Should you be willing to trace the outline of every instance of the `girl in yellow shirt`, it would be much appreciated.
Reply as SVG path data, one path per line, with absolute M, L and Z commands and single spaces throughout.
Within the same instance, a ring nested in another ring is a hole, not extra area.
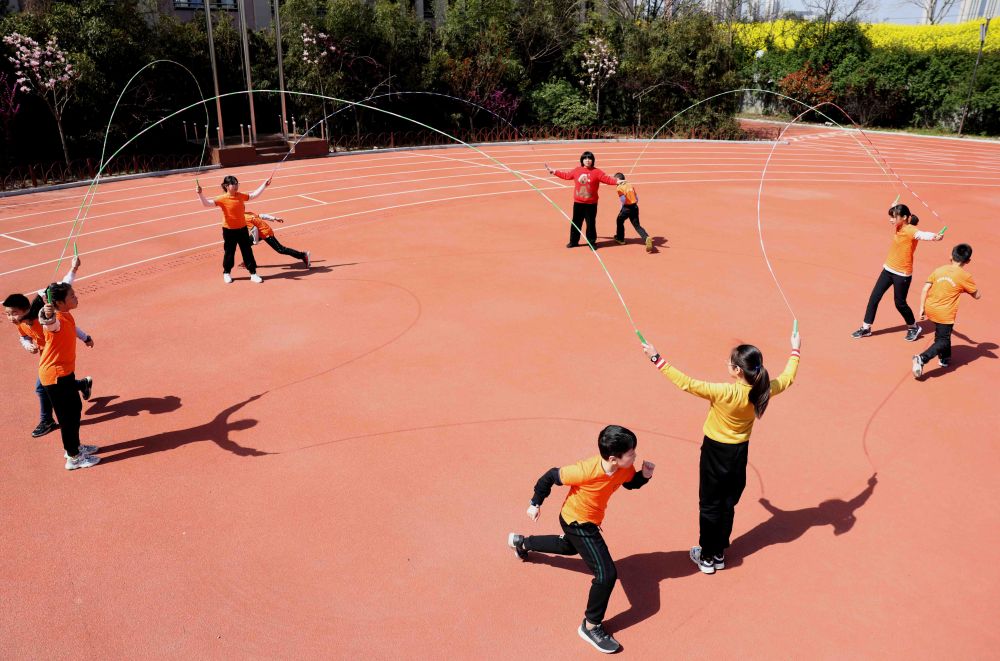
M 704 435 L 700 458 L 699 500 L 700 522 L 699 545 L 690 549 L 690 557 L 703 573 L 710 574 L 725 567 L 724 549 L 729 548 L 735 510 L 746 484 L 746 470 L 748 459 L 748 443 L 755 419 L 763 415 L 771 398 L 787 389 L 795 379 L 800 358 L 800 335 L 795 331 L 791 337 L 792 351 L 784 370 L 776 380 L 770 380 L 760 350 L 752 345 L 739 345 L 731 351 L 728 361 L 728 372 L 734 383 L 710 383 L 693 379 L 677 369 L 661 356 L 651 344 L 644 344 L 643 349 L 660 372 L 682 390 L 710 401 L 710 409 L 703 429 Z

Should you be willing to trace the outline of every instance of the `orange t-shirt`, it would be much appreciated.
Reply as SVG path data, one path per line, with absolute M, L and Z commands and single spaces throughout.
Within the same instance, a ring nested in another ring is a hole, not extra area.
M 915 236 L 918 230 L 914 225 L 903 224 L 894 234 L 892 243 L 884 266 L 894 271 L 906 275 L 911 275 L 913 270 L 913 257 L 918 240 Z
M 58 378 L 72 374 L 75 370 L 76 346 L 76 330 L 75 321 L 71 313 L 56 312 L 56 316 L 59 321 L 60 327 L 58 331 L 54 333 L 43 327 L 45 345 L 41 354 L 39 366 L 39 377 L 42 385 L 54 385 Z
M 31 339 L 40 350 L 44 348 L 45 343 L 45 339 L 43 331 L 39 321 L 36 319 L 29 322 L 25 321 L 19 322 L 16 326 L 20 335 Z
M 261 238 L 264 239 L 273 236 L 273 231 L 269 224 L 256 214 L 251 212 L 245 212 L 245 217 L 246 227 L 249 229 L 255 226 L 257 227 Z
M 624 203 L 627 205 L 633 205 L 637 203 L 638 199 L 634 189 L 632 185 L 627 182 L 617 185 L 617 194 L 620 196 L 624 196 Z
M 237 192 L 234 194 L 227 193 L 214 198 L 213 203 L 221 209 L 224 217 L 223 226 L 229 229 L 239 229 L 247 227 L 244 217 L 245 211 L 245 202 L 250 199 L 249 195 L 241 192 Z
M 971 275 L 961 267 L 949 264 L 938 268 L 929 275 L 927 281 L 931 286 L 926 298 L 924 307 L 927 317 L 936 323 L 947 324 L 953 324 L 956 319 L 960 296 L 963 292 L 975 295 L 978 289 Z
M 578 522 L 582 523 L 589 522 L 598 525 L 602 523 L 609 498 L 620 486 L 634 477 L 636 472 L 634 467 L 620 468 L 608 476 L 604 471 L 600 455 L 560 468 L 559 473 L 562 484 L 571 487 L 561 509 L 561 516 L 568 523 Z

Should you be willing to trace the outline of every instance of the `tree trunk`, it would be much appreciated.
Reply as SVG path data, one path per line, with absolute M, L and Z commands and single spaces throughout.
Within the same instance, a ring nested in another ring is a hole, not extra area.
M 61 115 L 56 115 L 55 117 L 57 124 L 59 134 L 64 155 L 65 162 L 68 169 L 70 166 L 70 160 L 64 134 L 63 127 L 61 121 Z

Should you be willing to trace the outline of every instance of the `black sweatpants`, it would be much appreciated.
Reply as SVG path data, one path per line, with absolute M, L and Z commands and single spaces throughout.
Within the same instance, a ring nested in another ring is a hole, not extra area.
M 719 442 L 705 436 L 701 447 L 699 493 L 700 529 L 699 544 L 702 548 L 701 557 L 708 558 L 722 554 L 729 545 L 734 521 L 735 507 L 739 501 L 746 485 L 746 472 L 749 443 L 729 444 Z
M 874 321 L 879 303 L 890 286 L 893 288 L 895 306 L 902 316 L 906 324 L 910 326 L 914 325 L 915 321 L 914 315 L 906 300 L 909 288 L 912 280 L 912 276 L 901 276 L 883 269 L 879 276 L 870 296 L 864 319 L 865 324 L 871 325 Z
M 617 571 L 612 558 L 598 526 L 592 523 L 566 523 L 560 515 L 560 524 L 564 532 L 562 536 L 552 535 L 530 536 L 524 540 L 524 549 L 532 551 L 562 555 L 580 555 L 594 576 L 589 595 L 585 616 L 588 622 L 595 625 L 603 622 L 611 594 L 617 580 Z
M 56 384 L 44 386 L 45 392 L 50 400 L 60 427 L 60 431 L 64 450 L 68 456 L 73 457 L 79 454 L 80 444 L 79 433 L 82 410 L 82 404 L 75 375 L 71 374 L 58 378 Z
M 227 274 L 231 272 L 235 262 L 235 255 L 236 247 L 239 246 L 244 263 L 250 274 L 256 274 L 256 265 L 252 248 L 252 240 L 247 228 L 233 229 L 222 227 L 224 246 L 223 272 Z
M 305 253 L 299 251 L 282 245 L 272 234 L 272 236 L 264 238 L 264 240 L 272 249 L 281 254 L 288 255 L 300 260 L 305 260 Z
M 938 356 L 941 361 L 946 362 L 950 361 L 951 357 L 951 337 L 954 324 L 945 324 L 934 322 L 936 326 L 935 329 L 935 336 L 933 344 L 920 355 L 923 363 L 930 361 L 934 356 Z
M 638 234 L 643 241 L 648 237 L 648 233 L 641 226 L 639 222 L 639 209 L 637 204 L 632 205 L 623 205 L 616 219 L 616 230 L 615 239 L 618 241 L 624 241 L 624 221 L 628 218 Z
M 580 231 L 578 228 L 585 227 L 584 231 L 588 241 L 592 246 L 597 240 L 596 220 L 597 210 L 597 204 L 574 202 L 573 208 L 572 223 L 570 229 L 569 245 L 574 246 L 578 246 L 580 238 Z

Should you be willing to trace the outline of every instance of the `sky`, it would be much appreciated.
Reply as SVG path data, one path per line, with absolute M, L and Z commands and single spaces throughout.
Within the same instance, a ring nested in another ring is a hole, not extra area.
M 923 17 L 923 10 L 919 7 L 901 0 L 875 0 L 876 8 L 870 17 L 871 22 L 882 22 L 906 24 L 921 24 Z M 802 0 L 781 0 L 782 7 L 793 10 L 804 10 L 805 6 Z M 950 11 L 948 16 L 944 22 L 954 22 L 957 18 L 961 5 L 961 0 L 958 0 Z

